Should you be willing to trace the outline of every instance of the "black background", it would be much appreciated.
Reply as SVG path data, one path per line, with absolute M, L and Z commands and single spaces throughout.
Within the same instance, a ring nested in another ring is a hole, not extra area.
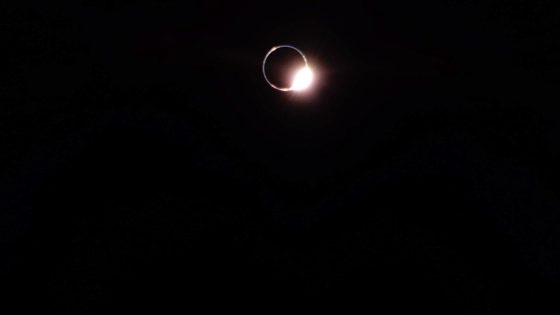
M 369 310 L 443 310 L 450 314 L 497 314 L 519 309 L 555 314 L 554 298 L 560 281 L 560 196 L 557 192 L 559 147 L 559 111 L 553 97 L 557 92 L 558 74 L 551 62 L 558 57 L 559 7 L 553 1 L 369 1 L 365 3 L 335 2 L 234 2 L 222 3 L 175 1 L 110 3 L 82 1 L 24 3 L 2 9 L 6 49 L 0 120 L 0 215 L 2 283 L 10 289 L 4 299 L 20 309 L 65 314 L 104 314 L 108 312 L 170 308 L 185 311 L 197 306 L 251 305 L 263 300 L 270 309 L 305 300 L 319 306 L 364 304 Z M 272 46 L 291 43 L 305 52 L 318 77 L 311 91 L 303 95 L 275 91 L 267 86 L 260 71 L 262 58 Z

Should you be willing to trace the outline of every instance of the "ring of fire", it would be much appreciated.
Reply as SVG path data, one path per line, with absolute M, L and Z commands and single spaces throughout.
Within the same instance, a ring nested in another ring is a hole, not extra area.
M 313 81 L 314 76 L 313 73 L 309 67 L 307 59 L 301 51 L 295 47 L 290 45 L 281 45 L 271 48 L 266 54 L 262 64 L 262 69 L 263 75 L 267 83 L 273 88 L 280 91 L 285 92 L 293 91 L 296 92 L 302 91 L 306 89 L 310 86 Z M 280 87 L 271 82 L 268 77 L 266 73 L 266 63 L 270 55 L 277 50 L 282 48 L 288 48 L 293 50 L 297 52 L 303 59 L 305 66 L 296 72 L 293 78 L 291 87 Z

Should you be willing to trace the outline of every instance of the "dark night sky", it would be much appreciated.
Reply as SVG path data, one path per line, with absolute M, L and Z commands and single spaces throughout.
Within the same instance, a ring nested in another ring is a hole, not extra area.
M 0 280 L 12 292 L 5 297 L 22 310 L 33 309 L 60 314 L 92 314 L 165 308 L 186 310 L 196 305 L 252 304 L 265 300 L 273 308 L 306 298 L 320 305 L 350 301 L 375 311 L 389 306 L 395 311 L 442 310 L 449 314 L 498 314 L 513 310 L 552 309 L 560 282 L 560 196 L 558 192 L 560 113 L 552 96 L 557 92 L 558 72 L 551 64 L 558 55 L 560 7 L 552 1 L 373 1 L 356 5 L 348 1 L 221 3 L 170 1 L 114 3 L 74 1 L 28 3 L 2 9 L 6 51 L 0 110 Z M 266 51 L 278 44 L 292 44 L 304 51 L 319 75 L 310 95 L 284 94 L 269 88 L 259 68 Z

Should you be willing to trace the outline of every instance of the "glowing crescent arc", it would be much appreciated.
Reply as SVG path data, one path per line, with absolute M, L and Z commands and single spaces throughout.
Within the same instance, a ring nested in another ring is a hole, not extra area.
M 280 91 L 286 92 L 296 90 L 292 87 L 287 88 L 283 87 L 279 87 L 272 83 L 267 76 L 265 68 L 268 57 L 275 51 L 278 49 L 283 48 L 288 48 L 294 50 L 298 53 L 300 54 L 304 61 L 306 69 L 307 67 L 308 69 L 308 64 L 307 59 L 303 53 L 297 48 L 293 46 L 289 45 L 279 45 L 271 48 L 267 53 L 262 63 L 262 69 L 263 75 L 267 83 L 273 88 Z

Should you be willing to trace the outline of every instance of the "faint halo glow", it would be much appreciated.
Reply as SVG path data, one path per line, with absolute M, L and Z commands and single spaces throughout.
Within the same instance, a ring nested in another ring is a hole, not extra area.
M 296 72 L 290 90 L 297 92 L 302 91 L 310 87 L 313 81 L 314 76 L 312 71 L 311 70 L 307 65 Z

